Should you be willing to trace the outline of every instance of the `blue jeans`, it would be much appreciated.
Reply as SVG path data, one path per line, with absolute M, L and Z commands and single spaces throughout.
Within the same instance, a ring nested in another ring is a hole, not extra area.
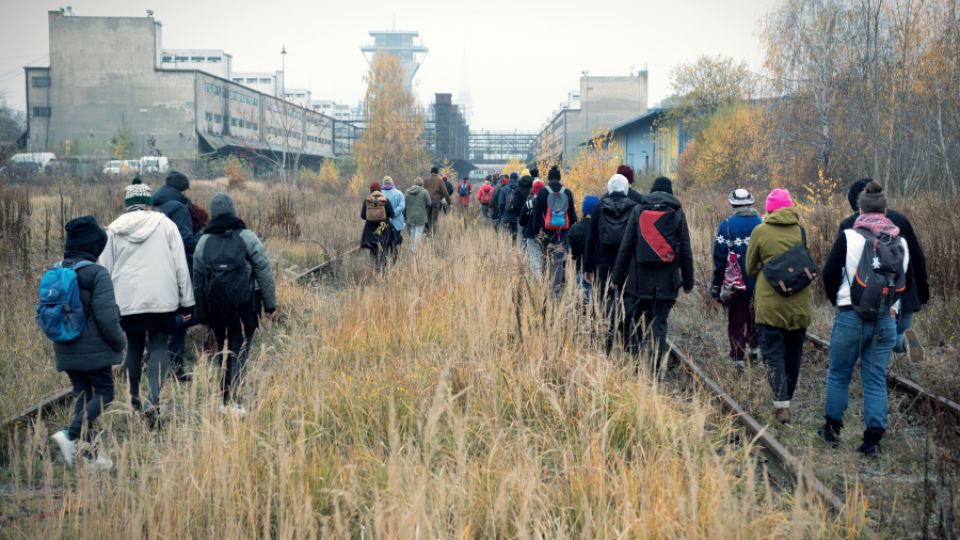
M 896 342 L 893 348 L 893 352 L 900 353 L 906 352 L 905 339 L 904 333 L 908 329 L 912 328 L 912 323 L 915 313 L 912 311 L 901 311 L 898 317 L 896 331 L 897 333 Z
M 864 419 L 866 427 L 884 429 L 888 412 L 888 405 L 886 381 L 888 368 L 897 331 L 896 322 L 888 314 L 874 322 L 863 321 L 855 311 L 837 311 L 833 325 L 830 344 L 829 363 L 826 387 L 825 414 L 829 419 L 842 421 L 849 401 L 849 387 L 855 365 L 859 359 L 864 402 Z

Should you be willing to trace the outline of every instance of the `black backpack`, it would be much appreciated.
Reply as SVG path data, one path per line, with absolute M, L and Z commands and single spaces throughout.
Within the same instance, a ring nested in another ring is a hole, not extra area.
M 776 292 L 783 296 L 792 296 L 809 286 L 817 277 L 819 270 L 808 251 L 805 229 L 800 225 L 801 237 L 802 241 L 784 252 L 772 258 L 762 266 L 762 271 L 767 280 Z
M 210 235 L 207 239 L 203 253 L 203 261 L 207 267 L 207 272 L 204 291 L 207 304 L 215 306 L 233 306 L 246 303 L 252 298 L 253 288 L 252 268 L 248 261 L 246 245 L 240 235 L 240 230 L 234 229 L 218 235 Z
M 854 230 L 865 238 L 865 245 L 855 275 L 849 280 L 851 305 L 864 321 L 875 321 L 890 310 L 906 289 L 906 279 L 903 267 L 905 252 L 898 236 L 875 235 L 869 230 L 858 228 Z
M 683 221 L 681 212 L 672 205 L 662 204 L 644 204 L 639 205 L 641 209 L 638 220 L 639 233 L 636 245 L 636 258 L 638 263 L 646 265 L 659 265 L 670 264 L 675 261 L 680 232 Z
M 637 202 L 627 197 L 618 198 L 606 197 L 601 201 L 598 216 L 598 241 L 600 245 L 609 246 L 620 244 L 630 222 L 630 215 Z
M 501 209 L 501 214 L 512 213 L 514 208 L 516 196 L 516 187 L 508 185 L 503 188 L 507 192 L 504 196 L 505 201 L 503 206 Z

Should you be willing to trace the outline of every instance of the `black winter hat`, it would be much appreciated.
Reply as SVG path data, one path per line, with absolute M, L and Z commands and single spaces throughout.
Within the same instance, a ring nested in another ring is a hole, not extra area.
M 662 176 L 655 179 L 650 190 L 651 193 L 656 192 L 664 192 L 673 195 L 672 185 L 672 181 L 668 178 Z
M 510 175 L 510 180 L 517 180 L 519 177 L 517 173 L 516 172 L 512 172 Z
M 848 201 L 853 211 L 855 212 L 859 211 L 860 207 L 858 201 L 860 194 L 873 179 L 868 177 L 866 178 L 862 178 L 853 183 L 850 187 L 848 193 Z
M 189 179 L 183 173 L 174 170 L 167 175 L 165 180 L 165 184 L 181 192 L 188 190 L 190 187 Z
M 535 167 L 529 170 L 530 174 L 531 177 L 535 178 L 539 178 L 539 171 L 537 167 Z
M 884 213 L 887 208 L 887 201 L 882 186 L 874 181 L 870 181 L 859 195 L 858 201 L 860 209 L 863 213 Z
M 438 174 L 439 172 L 439 171 L 438 167 L 433 167 L 430 169 L 430 173 L 433 174 Z
M 561 181 L 561 172 L 559 168 L 555 165 L 551 167 L 548 173 L 548 181 Z
M 79 249 L 85 246 L 100 244 L 100 250 L 92 255 L 98 256 L 106 243 L 107 235 L 100 227 L 94 216 L 86 215 L 70 220 L 65 226 L 66 236 L 65 251 L 89 251 L 85 249 Z

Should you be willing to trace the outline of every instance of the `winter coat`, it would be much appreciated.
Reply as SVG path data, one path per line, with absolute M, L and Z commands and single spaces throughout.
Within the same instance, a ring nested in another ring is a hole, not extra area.
M 472 193 L 472 185 L 469 181 L 465 181 L 458 184 L 457 189 L 456 188 L 458 198 L 463 202 L 469 202 L 469 198 Z M 465 195 L 460 195 L 460 191 L 464 185 L 466 186 L 467 194 Z
M 395 187 L 383 187 L 382 192 L 390 202 L 394 211 L 394 216 L 390 221 L 393 226 L 395 231 L 399 232 L 403 230 L 405 225 L 404 211 L 405 207 L 405 198 L 403 193 Z
M 642 206 L 638 205 L 631 212 L 628 226 L 618 252 L 612 271 L 611 281 L 619 287 L 623 293 L 639 299 L 676 299 L 681 286 L 688 293 L 694 286 L 694 265 L 688 226 L 679 201 L 673 195 L 663 192 L 654 192 L 643 197 L 645 203 L 665 205 L 679 211 L 681 220 L 675 244 L 675 257 L 672 262 L 663 264 L 639 264 L 636 253 L 639 234 L 639 222 Z
M 746 255 L 751 233 L 762 221 L 758 212 L 752 207 L 736 210 L 733 215 L 721 221 L 713 245 L 713 254 L 714 268 L 712 286 L 721 287 L 723 283 L 727 265 L 728 254 L 731 250 L 738 255 L 738 262 L 747 287 L 747 294 L 752 296 L 755 285 L 755 278 L 746 273 Z
M 906 283 L 907 289 L 901 299 L 901 307 L 903 311 L 917 312 L 929 301 L 929 287 L 927 266 L 923 249 L 909 219 L 903 214 L 894 210 L 888 209 L 886 215 L 900 230 L 900 237 L 906 241 L 909 249 L 909 257 L 910 263 L 906 276 Z M 840 226 L 840 231 L 851 229 L 859 213 L 855 213 L 844 220 Z
M 827 297 L 831 304 L 838 307 L 852 305 L 850 286 L 860 263 L 867 238 L 852 228 L 841 230 L 822 268 L 821 273 Z M 906 276 L 910 265 L 910 254 L 908 242 L 903 236 L 899 236 L 899 241 L 904 251 L 903 269 Z M 903 296 L 896 304 L 892 308 L 898 311 L 903 307 Z M 889 224 L 895 226 L 890 219 Z
M 232 230 L 239 230 L 239 237 L 243 241 L 246 251 L 246 258 L 251 267 L 254 280 L 254 288 L 259 290 L 262 297 L 263 307 L 268 312 L 277 309 L 275 278 L 264 245 L 254 232 L 246 228 L 245 223 L 236 216 L 224 214 L 214 218 L 206 229 L 198 242 L 194 257 L 194 268 L 193 277 L 196 306 L 196 315 L 199 321 L 207 320 L 209 313 L 209 299 L 205 297 L 206 282 L 211 268 L 204 258 L 206 245 L 212 235 L 220 235 Z
M 80 297 L 86 316 L 86 324 L 80 336 L 69 342 L 54 342 L 57 371 L 90 371 L 120 364 L 125 346 L 125 337 L 120 325 L 120 314 L 114 294 L 114 288 L 109 273 L 104 267 L 97 265 L 89 265 L 76 270 Z M 70 252 L 64 258 L 65 266 L 84 260 L 93 262 L 97 259 L 88 253 Z
M 182 238 L 188 263 L 188 265 L 192 265 L 192 259 L 199 236 L 194 235 L 192 218 L 190 212 L 191 201 L 178 190 L 170 186 L 164 185 L 153 194 L 153 205 L 176 225 Z
M 478 189 L 476 196 L 478 202 L 484 205 L 489 205 L 491 202 L 482 203 L 481 200 L 489 195 L 492 195 L 494 188 L 490 183 L 486 183 Z M 492 203 L 492 198 L 490 200 Z
M 492 213 L 491 218 L 494 220 L 499 220 L 500 216 L 500 211 L 499 198 L 505 186 L 500 184 L 498 184 L 494 189 L 491 200 L 491 211 Z
M 521 211 L 531 190 L 533 182 L 532 178 L 528 176 L 523 176 L 513 187 L 514 192 L 512 208 L 506 208 L 506 200 L 508 196 L 508 192 L 504 191 L 500 196 L 504 199 L 503 206 L 501 213 L 501 221 L 509 223 L 518 223 Z
M 430 195 L 432 200 L 432 205 L 439 205 L 442 200 L 444 200 L 449 204 L 451 201 L 445 183 L 439 175 L 435 174 L 431 174 L 424 182 L 424 187 Z
M 798 210 L 788 206 L 767 215 L 761 224 L 754 229 L 750 237 L 746 260 L 747 275 L 756 277 L 754 297 L 755 303 L 755 319 L 757 323 L 787 330 L 798 330 L 807 328 L 810 324 L 812 315 L 812 287 L 808 287 L 788 297 L 778 293 L 762 274 L 761 267 L 771 259 L 788 250 L 802 241 Z
M 446 188 L 448 197 L 453 195 L 455 190 L 453 185 L 448 179 L 444 179 L 443 182 Z M 449 198 L 448 201 L 449 203 Z
M 612 267 L 615 263 L 619 251 L 620 243 L 605 245 L 600 244 L 599 240 L 600 234 L 599 230 L 601 206 L 605 200 L 611 199 L 617 201 L 624 199 L 628 199 L 633 202 L 633 207 L 640 203 L 637 200 L 620 192 L 616 192 L 603 197 L 594 209 L 594 216 L 590 220 L 590 228 L 585 247 L 584 266 L 584 272 L 596 272 L 598 266 Z
M 360 244 L 361 247 L 373 250 L 390 246 L 394 244 L 394 234 L 392 228 L 388 223 L 395 215 L 392 205 L 389 200 L 381 192 L 374 192 L 369 195 L 383 197 L 386 204 L 386 208 L 387 222 L 371 221 L 366 221 L 366 200 L 363 201 L 361 207 L 360 218 L 365 221 Z M 388 227 L 386 231 L 380 227 L 383 223 L 387 223 Z
M 571 227 L 577 222 L 576 203 L 574 195 L 570 190 L 565 188 L 561 182 L 557 181 L 551 181 L 538 192 L 533 204 L 533 211 L 531 217 L 531 226 L 530 231 L 533 237 L 537 237 L 542 232 L 556 234 L 552 231 L 544 230 L 544 225 L 548 209 L 548 197 L 551 191 L 558 192 L 562 189 L 566 189 L 568 200 L 567 217 Z
M 123 214 L 108 226 L 106 246 L 98 261 L 110 273 L 115 289 L 117 303 L 123 316 L 147 313 L 170 313 L 194 306 L 194 296 L 183 243 L 176 225 L 162 213 L 148 210 L 135 210 Z
M 575 263 L 575 267 L 578 272 L 582 271 L 584 262 L 584 254 L 592 220 L 589 215 L 579 221 L 570 228 L 568 235 L 568 241 L 571 256 Z
M 418 226 L 425 225 L 428 220 L 430 208 L 432 204 L 432 200 L 429 193 L 423 187 L 415 185 L 407 189 L 405 195 L 406 223 L 411 226 Z
M 519 213 L 514 209 L 506 207 L 510 201 L 512 193 L 513 197 L 513 203 L 516 204 L 518 193 L 518 180 L 511 179 L 509 182 L 500 192 L 497 204 L 499 208 L 498 216 L 502 223 L 517 223 L 519 218 Z

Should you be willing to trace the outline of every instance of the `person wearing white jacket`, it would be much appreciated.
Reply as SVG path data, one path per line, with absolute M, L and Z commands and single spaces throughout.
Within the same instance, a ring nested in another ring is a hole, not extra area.
M 179 312 L 188 321 L 195 301 L 183 244 L 177 226 L 163 214 L 149 209 L 152 201 L 150 188 L 136 180 L 124 189 L 126 212 L 107 227 L 107 244 L 98 261 L 111 274 L 121 315 L 121 324 L 127 339 L 125 362 L 130 384 L 131 404 L 136 410 L 145 410 L 153 423 L 158 418 L 158 409 L 161 386 L 170 369 L 167 347 L 170 335 L 176 328 L 176 316 Z M 150 394 L 147 408 L 142 406 L 139 395 L 144 347 L 148 349 L 147 376 Z

